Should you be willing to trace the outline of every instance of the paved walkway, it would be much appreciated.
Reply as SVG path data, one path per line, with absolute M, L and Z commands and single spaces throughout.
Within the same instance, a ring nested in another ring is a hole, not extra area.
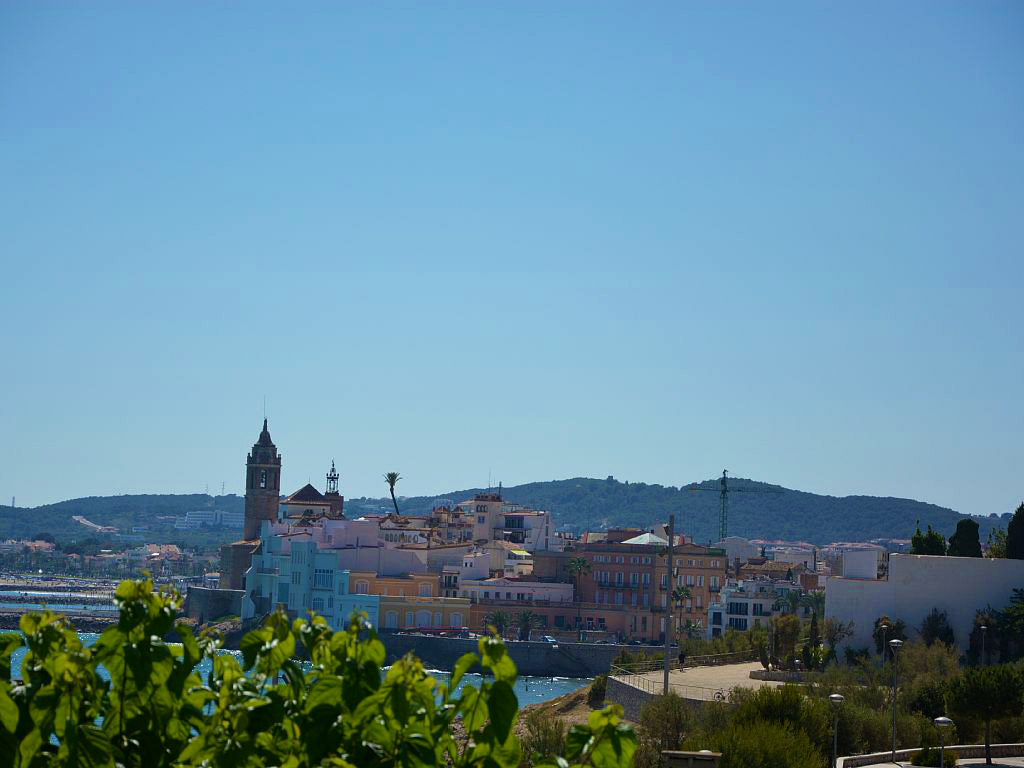
M 670 673 L 670 685 L 682 695 L 696 699 L 711 700 L 715 691 L 727 692 L 735 687 L 758 688 L 766 686 L 780 686 L 781 682 L 750 679 L 749 672 L 762 669 L 759 661 L 727 665 L 690 667 L 683 670 L 673 669 Z M 634 676 L 642 679 L 641 687 L 648 689 L 658 689 L 663 683 L 663 671 L 657 670 Z

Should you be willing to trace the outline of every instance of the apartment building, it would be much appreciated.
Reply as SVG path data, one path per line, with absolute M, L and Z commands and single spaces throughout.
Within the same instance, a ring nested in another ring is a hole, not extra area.
M 782 614 L 780 599 L 790 591 L 801 591 L 800 585 L 793 582 L 764 579 L 745 579 L 722 588 L 719 599 L 709 605 L 707 611 L 706 636 L 709 638 L 718 637 L 728 629 L 745 631 L 755 626 L 766 625 L 771 618 Z

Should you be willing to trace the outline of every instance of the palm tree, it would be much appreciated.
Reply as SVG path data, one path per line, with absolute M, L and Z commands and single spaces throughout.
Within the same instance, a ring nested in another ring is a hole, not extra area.
M 516 625 L 518 628 L 518 634 L 519 640 L 529 640 L 530 636 L 531 630 L 539 625 L 540 621 L 538 615 L 529 610 L 523 610 L 516 615 Z
M 503 636 L 510 623 L 510 618 L 509 614 L 501 610 L 497 610 L 487 613 L 484 619 L 485 625 L 493 627 L 499 636 Z
M 580 579 L 582 574 L 591 572 L 591 564 L 585 557 L 577 556 L 570 559 L 567 564 L 567 571 L 574 577 L 575 585 L 575 589 L 574 598 L 577 605 L 577 628 L 581 627 L 580 609 L 581 611 L 580 598 Z
M 398 472 L 389 472 L 384 475 L 384 478 L 389 486 L 390 493 L 396 513 L 396 515 L 400 514 L 395 495 L 395 484 L 402 478 Z
M 783 595 L 780 602 L 784 612 L 795 614 L 803 602 L 803 598 L 799 591 L 795 590 L 790 590 Z
M 674 614 L 675 618 L 674 625 L 678 627 L 678 615 L 684 601 L 692 598 L 692 590 L 687 586 L 677 586 L 672 591 L 672 597 L 673 605 L 675 609 Z
M 803 596 L 802 605 L 809 610 L 813 614 L 823 618 L 825 605 L 825 592 L 818 590 L 809 593 Z

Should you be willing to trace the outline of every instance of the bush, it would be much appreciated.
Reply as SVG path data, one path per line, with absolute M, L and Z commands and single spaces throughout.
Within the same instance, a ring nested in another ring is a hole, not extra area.
M 734 724 L 712 737 L 709 748 L 722 753 L 720 768 L 750 768 L 754 766 L 769 766 L 773 768 L 820 768 L 825 762 L 824 754 L 816 749 L 805 734 L 787 725 L 759 721 L 745 724 Z M 698 749 L 705 748 L 705 744 L 694 747 Z
M 240 657 L 217 653 L 221 636 L 207 632 L 196 638 L 187 625 L 173 623 L 182 598 L 175 592 L 154 593 L 152 581 L 123 582 L 114 594 L 120 622 L 102 633 L 95 646 L 87 649 L 63 617 L 48 613 L 23 615 L 20 634 L 0 635 L 0 766 L 86 768 L 162 768 L 201 764 L 210 768 L 275 765 L 387 766 L 396 767 L 452 764 L 461 767 L 515 768 L 521 761 L 521 747 L 512 727 L 518 714 L 515 667 L 499 637 L 487 636 L 456 662 L 448 685 L 439 684 L 411 654 L 395 662 L 382 680 L 385 649 L 370 627 L 355 619 L 346 631 L 333 632 L 321 616 L 291 622 L 282 610 L 270 615 L 262 627 L 243 636 Z M 613 706 L 590 714 L 588 725 L 574 725 L 565 737 L 565 756 L 570 763 L 598 766 L 629 766 L 637 739 Z M 29 646 L 20 668 L 23 684 L 12 686 L 11 654 L 22 645 Z M 466 672 L 476 668 L 484 674 L 479 686 L 457 687 Z M 457 740 L 453 727 L 458 717 L 470 740 Z M 196 668 L 205 659 L 212 661 L 210 673 L 202 678 Z M 181 642 L 175 647 L 162 640 L 173 631 Z M 308 666 L 294 660 L 299 653 L 309 658 Z
M 605 700 L 607 685 L 607 674 L 602 674 L 596 676 L 589 687 L 587 693 L 587 702 L 591 707 L 600 705 Z
M 551 758 L 564 753 L 567 727 L 565 721 L 555 716 L 550 712 L 542 708 L 529 711 L 524 720 L 524 724 L 526 732 L 521 741 L 523 754 L 529 759 L 530 763 L 539 762 L 541 758 Z
M 911 765 L 918 766 L 939 767 L 942 756 L 939 748 L 935 747 L 927 747 L 914 754 L 911 761 Z M 955 752 L 946 748 L 944 756 L 944 765 L 952 767 L 957 764 L 958 758 Z
M 764 687 L 748 695 L 740 695 L 732 722 L 741 725 L 762 721 L 791 727 L 804 733 L 817 748 L 828 750 L 831 745 L 831 714 L 826 701 L 806 697 L 799 686 L 786 685 L 778 687 Z
M 683 699 L 671 691 L 666 695 L 659 695 L 647 702 L 640 711 L 638 722 L 640 739 L 654 742 L 660 750 L 678 749 L 688 731 L 692 727 L 694 720 L 693 710 Z

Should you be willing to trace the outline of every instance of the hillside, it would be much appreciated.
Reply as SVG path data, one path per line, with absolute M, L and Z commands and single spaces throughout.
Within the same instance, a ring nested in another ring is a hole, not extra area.
M 820 544 L 843 540 L 860 540 L 883 537 L 910 538 L 918 519 L 923 527 L 930 524 L 948 537 L 963 514 L 946 508 L 909 499 L 865 496 L 832 497 L 793 490 L 737 477 L 729 480 L 732 489 L 770 489 L 781 493 L 733 493 L 730 497 L 730 533 L 751 538 L 778 539 L 800 539 Z M 682 530 L 702 542 L 718 539 L 718 479 L 708 480 L 699 485 L 708 491 L 605 479 L 575 478 L 566 480 L 530 483 L 503 489 L 505 499 L 553 512 L 559 527 L 577 531 L 617 526 L 648 527 L 674 513 Z M 33 508 L 0 507 L 0 538 L 26 538 L 45 530 L 61 540 L 82 539 L 92 534 L 71 517 L 78 514 L 99 525 L 110 525 L 129 532 L 133 526 L 148 526 L 147 540 L 180 541 L 186 532 L 174 532 L 171 516 L 183 516 L 188 510 L 216 508 L 241 512 L 245 504 L 240 496 L 183 495 L 130 495 L 76 499 Z M 465 500 L 483 489 L 464 489 L 434 496 L 400 498 L 400 508 L 404 514 L 428 513 L 437 499 Z M 345 511 L 351 515 L 385 513 L 392 509 L 390 498 L 347 498 Z M 1006 527 L 1011 509 L 1004 519 L 978 518 L 983 542 L 994 525 Z M 211 531 L 201 534 L 209 546 L 233 539 L 230 531 Z
M 822 545 L 835 541 L 877 538 L 910 538 L 919 519 L 923 527 L 930 524 L 948 537 L 964 515 L 947 508 L 910 499 L 866 496 L 835 497 L 804 492 L 740 478 L 730 479 L 730 489 L 768 489 L 782 493 L 731 493 L 729 501 L 729 534 L 761 539 L 799 539 Z M 686 488 L 575 477 L 567 480 L 531 483 L 503 489 L 504 499 L 553 512 L 559 527 L 577 531 L 619 526 L 643 528 L 664 520 L 673 512 L 683 531 L 702 542 L 718 539 L 719 480 L 707 480 L 697 485 L 709 491 L 693 491 Z M 400 500 L 401 512 L 411 514 L 426 513 L 438 498 L 461 501 L 482 490 L 467 489 L 429 497 L 411 497 Z M 348 499 L 347 509 L 373 511 L 392 508 L 390 499 Z M 993 526 L 1005 527 L 1012 510 L 1008 510 L 1006 519 L 978 518 L 983 542 Z

